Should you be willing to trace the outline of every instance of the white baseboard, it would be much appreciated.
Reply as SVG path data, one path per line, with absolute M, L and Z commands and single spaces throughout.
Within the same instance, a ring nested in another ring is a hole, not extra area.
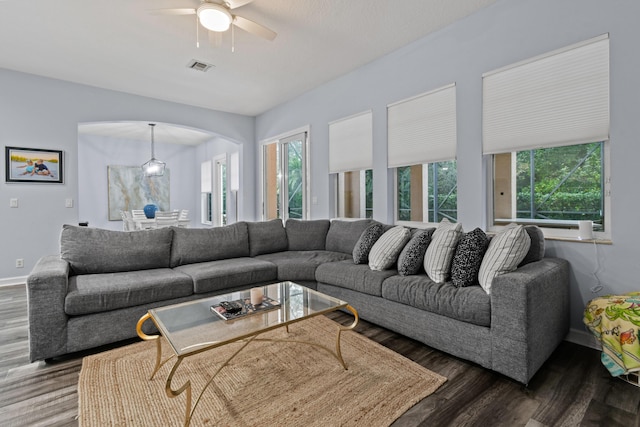
M 571 342 L 576 344 L 595 349 L 601 351 L 602 347 L 596 338 L 591 334 L 586 331 L 571 328 L 567 336 L 565 337 L 565 341 Z
M 27 276 L 20 276 L 22 277 L 1 278 L 0 279 L 0 287 L 11 286 L 15 285 L 26 284 Z

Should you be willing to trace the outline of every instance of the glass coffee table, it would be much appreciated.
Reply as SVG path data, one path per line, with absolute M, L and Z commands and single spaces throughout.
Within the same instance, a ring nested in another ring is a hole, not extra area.
M 253 341 L 274 341 L 303 343 L 324 349 L 334 356 L 346 371 L 347 367 L 342 357 L 340 346 L 341 332 L 355 328 L 358 322 L 358 312 L 346 302 L 310 289 L 289 281 L 259 287 L 265 296 L 281 304 L 269 310 L 257 312 L 231 320 L 225 320 L 210 309 L 223 301 L 250 300 L 250 290 L 240 291 L 163 307 L 150 310 L 139 319 L 136 328 L 137 334 L 144 340 L 156 340 L 157 346 L 155 367 L 149 379 L 153 379 L 159 368 L 175 357 L 176 360 L 166 380 L 165 391 L 169 397 L 175 397 L 186 391 L 185 427 L 189 425 L 192 416 L 204 392 L 222 369 L 239 353 Z M 284 326 L 288 333 L 288 326 L 296 322 L 341 309 L 345 309 L 354 314 L 354 322 L 348 326 L 337 325 L 337 332 L 335 349 L 331 349 L 317 343 L 284 339 L 265 339 L 258 337 L 263 333 Z M 191 382 L 189 381 L 176 390 L 171 386 L 172 378 L 182 362 L 187 357 L 231 343 L 242 341 L 242 346 L 220 365 L 198 396 L 195 403 L 191 409 Z M 173 351 L 173 356 L 162 362 L 162 347 L 160 335 L 147 335 L 142 330 L 142 324 L 149 319 L 152 320 Z

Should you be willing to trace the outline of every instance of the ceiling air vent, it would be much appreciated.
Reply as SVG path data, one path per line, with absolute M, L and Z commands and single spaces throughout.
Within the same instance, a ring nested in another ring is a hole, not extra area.
M 204 72 L 208 71 L 210 68 L 214 67 L 213 65 L 205 63 L 200 61 L 195 60 L 191 60 L 187 66 L 188 68 Z

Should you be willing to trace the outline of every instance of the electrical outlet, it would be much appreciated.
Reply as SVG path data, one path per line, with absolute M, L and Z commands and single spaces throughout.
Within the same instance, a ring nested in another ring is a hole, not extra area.
M 16 259 L 16 268 L 23 268 L 24 266 L 24 260 L 22 259 Z
M 73 206 L 73 199 L 69 198 L 68 197 L 65 201 L 65 207 L 68 208 L 72 208 Z

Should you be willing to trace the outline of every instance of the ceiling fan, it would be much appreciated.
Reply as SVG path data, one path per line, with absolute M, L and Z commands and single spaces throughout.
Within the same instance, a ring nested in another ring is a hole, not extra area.
M 253 21 L 238 15 L 233 14 L 232 11 L 252 2 L 254 0 L 201 0 L 201 4 L 196 8 L 185 8 L 163 9 L 155 10 L 154 13 L 168 15 L 196 15 L 200 24 L 205 28 L 211 31 L 221 33 L 226 31 L 233 25 L 252 34 L 271 41 L 277 36 L 277 33 L 268 28 Z

